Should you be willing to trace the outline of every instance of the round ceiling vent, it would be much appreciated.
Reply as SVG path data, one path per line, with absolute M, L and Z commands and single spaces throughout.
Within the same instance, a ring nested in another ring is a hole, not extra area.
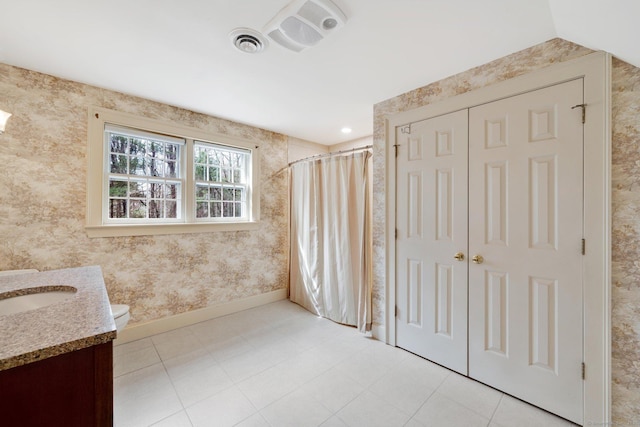
M 260 32 L 247 28 L 236 28 L 229 35 L 235 48 L 245 53 L 258 53 L 263 51 L 267 46 L 267 41 Z

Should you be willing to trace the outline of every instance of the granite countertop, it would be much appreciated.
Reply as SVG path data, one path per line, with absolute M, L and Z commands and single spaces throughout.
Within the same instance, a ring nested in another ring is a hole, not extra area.
M 38 287 L 45 287 L 51 290 L 67 287 L 72 287 L 78 290 L 68 298 L 51 305 L 28 311 L 0 316 L 0 371 L 114 340 L 116 336 L 116 330 L 100 266 L 84 267 L 7 276 L 0 276 L 0 295 L 21 295 L 27 293 L 24 289 Z

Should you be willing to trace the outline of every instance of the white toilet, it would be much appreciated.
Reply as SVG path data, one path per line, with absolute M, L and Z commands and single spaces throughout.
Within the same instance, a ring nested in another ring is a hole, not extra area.
M 129 307 L 128 305 L 120 304 L 112 304 L 111 309 L 115 322 L 118 333 L 122 331 L 128 322 L 130 318 Z
M 111 309 L 116 325 L 117 331 L 120 332 L 124 329 L 130 318 L 129 309 L 129 305 L 119 304 L 112 304 Z M 0 271 L 0 276 L 6 276 L 20 274 L 33 273 L 40 272 L 35 269 L 24 269 L 22 270 L 12 270 Z

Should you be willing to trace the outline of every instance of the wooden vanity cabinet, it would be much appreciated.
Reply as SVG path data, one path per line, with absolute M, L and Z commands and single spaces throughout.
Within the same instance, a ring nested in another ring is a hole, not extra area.
M 0 372 L 0 425 L 25 427 L 29 426 L 100 427 L 113 425 L 113 360 L 112 341 L 70 352 L 6 370 Z

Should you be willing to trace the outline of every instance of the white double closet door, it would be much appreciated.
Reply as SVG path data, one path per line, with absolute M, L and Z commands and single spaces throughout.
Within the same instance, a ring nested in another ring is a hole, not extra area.
M 582 250 L 583 228 L 583 129 L 581 108 L 571 108 L 583 101 L 583 85 L 580 79 L 414 123 L 407 134 L 399 127 L 396 138 L 399 150 L 397 158 L 396 323 L 396 345 L 578 423 L 583 422 L 583 309 Z

